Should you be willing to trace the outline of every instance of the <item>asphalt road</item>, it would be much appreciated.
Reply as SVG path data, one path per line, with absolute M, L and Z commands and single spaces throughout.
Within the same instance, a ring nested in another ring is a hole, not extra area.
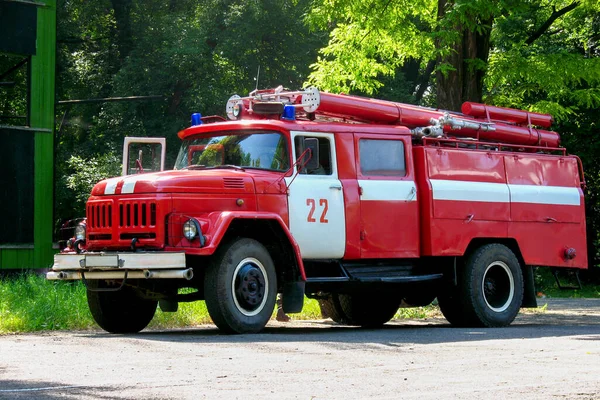
M 307 321 L 288 323 L 271 322 L 263 333 L 256 335 L 223 336 L 212 326 L 170 331 L 147 331 L 134 335 L 111 335 L 101 332 L 63 332 L 0 336 L 0 398 L 17 398 L 56 399 L 60 398 L 211 399 L 253 398 L 260 399 L 517 399 L 600 399 L 600 299 L 583 300 L 548 300 L 547 311 L 521 314 L 511 327 L 496 329 L 470 329 L 452 328 L 442 319 L 392 321 L 381 330 L 367 330 L 335 325 L 326 321 Z

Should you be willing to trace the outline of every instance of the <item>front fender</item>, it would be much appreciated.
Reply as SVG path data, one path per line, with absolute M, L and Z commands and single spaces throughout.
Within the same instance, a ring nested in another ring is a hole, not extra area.
M 185 215 L 179 214 L 170 216 L 170 220 L 178 220 L 179 222 L 169 225 L 174 226 L 181 225 L 181 221 L 191 218 L 195 219 L 200 227 L 204 238 L 204 246 L 200 247 L 199 240 L 195 243 L 191 243 L 184 239 L 179 234 L 179 239 L 169 242 L 169 246 L 164 249 L 167 251 L 179 251 L 184 250 L 186 254 L 204 256 L 212 255 L 218 248 L 234 220 L 266 220 L 276 222 L 293 250 L 299 273 L 303 281 L 307 280 L 301 255 L 299 246 L 286 225 L 280 215 L 268 212 L 244 211 L 237 212 L 225 211 L 220 212 L 215 212 L 199 215 Z M 178 232 L 169 234 L 171 238 L 177 237 Z

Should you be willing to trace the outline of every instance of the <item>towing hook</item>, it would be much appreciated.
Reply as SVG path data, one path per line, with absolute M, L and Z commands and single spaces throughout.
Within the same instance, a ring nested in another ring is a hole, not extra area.
M 79 245 L 85 243 L 85 239 L 77 239 L 73 244 L 73 246 L 77 254 L 80 254 L 82 251 L 82 249 L 80 249 Z
M 138 241 L 138 239 L 134 237 L 131 242 L 131 248 L 132 252 L 136 252 L 137 251 L 136 249 L 136 245 Z

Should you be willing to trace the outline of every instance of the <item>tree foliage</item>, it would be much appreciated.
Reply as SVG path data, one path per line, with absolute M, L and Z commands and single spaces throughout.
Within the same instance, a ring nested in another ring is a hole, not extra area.
M 593 1 L 511 0 L 422 0 L 417 2 L 386 0 L 359 2 L 348 0 L 314 0 L 312 10 L 307 19 L 312 28 L 331 28 L 329 44 L 323 48 L 309 78 L 310 83 L 331 91 L 375 93 L 384 85 L 382 79 L 408 67 L 419 68 L 419 76 L 415 81 L 414 92 L 436 91 L 438 107 L 457 110 L 463 101 L 487 101 L 501 105 L 523 107 L 544 111 L 554 111 L 560 119 L 576 107 L 590 107 L 598 103 L 598 75 L 600 71 L 597 51 L 599 3 Z M 436 73 L 432 74 L 434 64 Z
M 57 176 L 71 176 L 74 172 L 72 154 L 81 165 L 92 165 L 106 154 L 120 159 L 123 136 L 155 136 L 167 138 L 168 166 L 173 164 L 179 144 L 177 132 L 188 125 L 191 113 L 200 111 L 203 115 L 224 114 L 226 100 L 234 93 L 246 94 L 258 84 L 262 87 L 282 84 L 292 88 L 300 87 L 308 75 L 310 64 L 323 44 L 326 35 L 310 33 L 302 18 L 307 8 L 308 0 L 243 0 L 239 1 L 211 0 L 200 2 L 188 0 L 100 0 L 92 2 L 80 0 L 58 0 L 57 100 L 154 95 L 162 95 L 162 100 L 128 102 L 107 102 L 69 106 L 59 105 L 57 109 Z M 83 190 L 72 181 L 70 185 L 57 188 L 56 219 L 72 218 L 84 214 L 77 190 Z M 254 81 L 260 68 L 259 82 Z

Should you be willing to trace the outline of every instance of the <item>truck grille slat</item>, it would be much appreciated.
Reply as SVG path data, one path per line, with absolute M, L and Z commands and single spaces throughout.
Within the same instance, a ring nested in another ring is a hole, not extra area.
M 86 212 L 88 221 L 87 220 L 87 224 L 89 228 L 97 228 L 99 229 L 112 227 L 112 205 L 104 203 L 105 204 L 100 203 L 88 205 Z
M 158 247 L 162 236 L 163 229 L 155 224 L 159 221 L 157 203 L 155 199 L 122 199 L 104 200 L 90 201 L 86 208 L 88 231 L 88 238 L 90 246 L 100 246 L 105 249 L 109 246 L 129 246 L 132 238 L 140 239 L 140 246 L 151 246 Z M 111 241 L 115 243 L 106 243 Z
M 134 201 L 128 202 L 124 201 L 119 204 L 119 215 L 118 219 L 119 223 L 119 227 L 123 227 L 132 228 L 154 226 L 156 225 L 156 204 L 153 202 L 146 202 Z M 148 225 L 148 220 L 151 223 Z

